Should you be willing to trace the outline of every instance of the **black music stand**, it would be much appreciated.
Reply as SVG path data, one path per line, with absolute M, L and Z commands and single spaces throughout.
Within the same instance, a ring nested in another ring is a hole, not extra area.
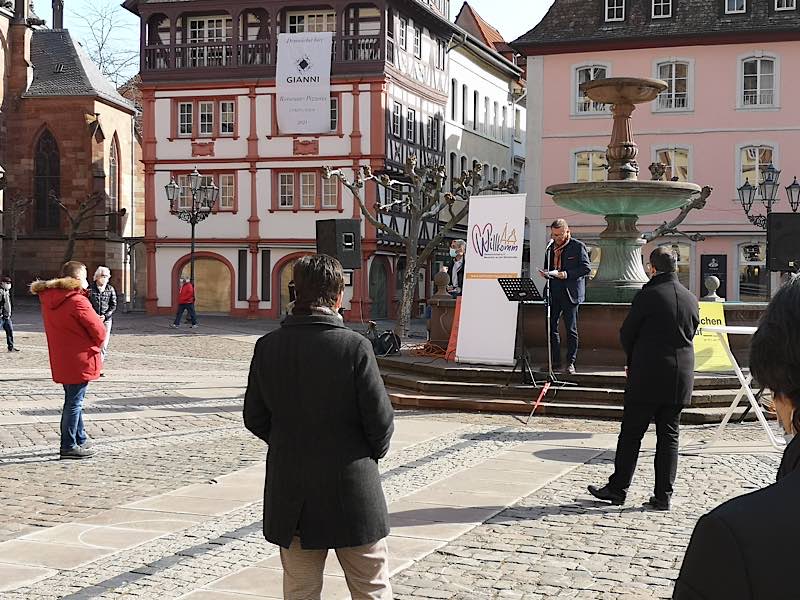
M 516 302 L 521 306 L 528 303 L 542 301 L 542 297 L 531 278 L 498 278 L 497 280 L 506 296 L 509 302 Z M 515 365 L 506 382 L 507 387 L 518 367 L 522 375 L 524 384 L 537 386 L 534 376 L 529 353 L 525 341 L 524 315 L 522 309 L 518 308 L 517 335 L 519 343 L 515 349 Z

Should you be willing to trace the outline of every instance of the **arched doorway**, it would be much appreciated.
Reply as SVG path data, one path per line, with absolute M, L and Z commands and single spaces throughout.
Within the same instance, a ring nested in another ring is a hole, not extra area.
M 231 313 L 231 275 L 228 267 L 221 261 L 211 258 L 195 258 L 195 276 L 196 310 L 200 313 Z M 186 262 L 181 271 L 181 276 L 188 279 L 190 275 L 190 263 Z
M 388 276 L 384 259 L 374 258 L 370 266 L 369 283 L 369 294 L 372 301 L 371 310 L 371 318 L 376 319 L 384 319 L 388 317 Z
M 281 270 L 279 279 L 280 291 L 280 306 L 279 319 L 289 313 L 289 305 L 292 300 L 290 294 L 290 283 L 293 279 L 293 268 L 297 259 L 293 259 L 284 264 Z

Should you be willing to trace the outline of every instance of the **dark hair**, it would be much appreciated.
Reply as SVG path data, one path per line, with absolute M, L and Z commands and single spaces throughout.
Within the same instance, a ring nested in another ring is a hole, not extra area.
M 324 307 L 333 308 L 340 294 L 344 288 L 344 277 L 341 263 L 335 258 L 324 254 L 314 254 L 297 259 L 293 267 L 293 280 L 295 285 L 296 299 L 293 314 L 310 314 L 312 307 Z
M 4 277 L 0 278 L 0 283 L 12 283 L 12 280 L 10 276 L 2 276 Z
M 62 266 L 60 274 L 61 277 L 67 277 L 78 278 L 81 269 L 86 269 L 86 266 L 82 263 L 78 261 L 68 261 Z
M 556 219 L 551 223 L 550 228 L 558 228 L 556 229 L 567 228 L 568 230 L 568 224 L 566 220 L 562 218 L 557 218 L 559 219 Z
M 654 249 L 651 253 L 649 259 L 650 265 L 660 273 L 672 273 L 676 271 L 677 267 L 677 262 L 671 251 L 665 247 L 661 246 Z
M 800 276 L 794 275 L 777 293 L 770 302 L 760 321 L 759 326 L 751 341 L 750 350 L 750 371 L 761 386 L 768 388 L 775 394 L 779 394 L 789 399 L 796 409 L 793 423 L 795 431 L 800 431 Z

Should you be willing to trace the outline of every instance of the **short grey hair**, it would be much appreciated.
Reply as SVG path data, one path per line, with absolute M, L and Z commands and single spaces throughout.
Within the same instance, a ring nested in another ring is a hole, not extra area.
M 466 245 L 467 247 L 466 241 L 460 239 L 456 239 L 458 240 L 455 240 L 455 244 L 458 248 L 463 250 L 466 251 Z
M 557 218 L 551 223 L 550 228 L 555 228 L 560 229 L 564 228 L 568 229 L 568 224 L 566 220 L 562 218 Z
M 94 278 L 95 280 L 99 277 L 104 275 L 109 278 L 111 277 L 111 273 L 109 268 L 105 266 L 99 266 L 95 272 L 94 274 Z

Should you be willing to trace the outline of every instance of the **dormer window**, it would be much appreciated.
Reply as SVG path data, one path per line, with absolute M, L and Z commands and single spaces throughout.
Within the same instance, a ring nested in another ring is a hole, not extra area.
M 744 13 L 746 10 L 746 0 L 725 0 L 725 14 L 731 14 Z
M 796 10 L 796 0 L 775 0 L 775 10 L 777 11 Z
M 652 18 L 667 18 L 671 17 L 672 0 L 652 0 Z
M 624 21 L 624 4 L 625 0 L 605 0 L 605 22 L 620 21 Z

